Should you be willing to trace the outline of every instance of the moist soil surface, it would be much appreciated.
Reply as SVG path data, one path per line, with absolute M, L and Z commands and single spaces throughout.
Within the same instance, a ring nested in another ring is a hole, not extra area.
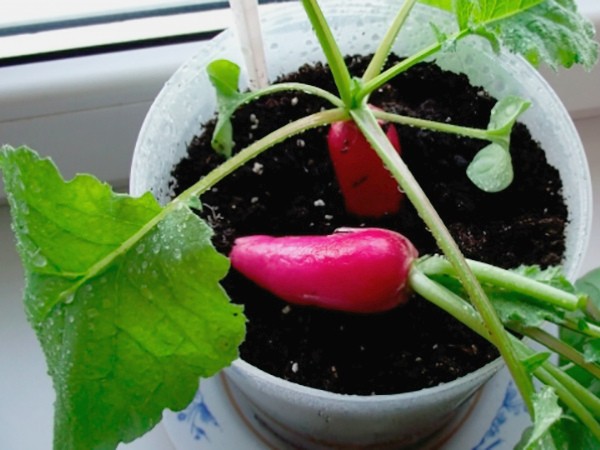
M 388 312 L 372 315 L 359 315 L 285 304 L 232 270 L 222 283 L 234 302 L 243 304 L 249 321 L 246 341 L 240 348 L 242 359 L 274 375 L 304 385 L 340 393 L 369 395 L 407 392 L 449 381 L 478 368 L 498 356 L 494 348 L 454 319 L 415 294 L 407 304 Z M 467 257 L 509 268 L 524 264 L 554 265 L 561 262 L 567 213 L 558 172 L 547 164 L 544 153 L 523 125 L 516 124 L 510 143 L 516 177 L 509 189 L 492 195 L 478 190 L 465 176 L 466 167 L 485 142 L 397 125 L 403 157 Z M 440 251 L 407 200 L 398 214 L 378 219 L 357 218 L 346 213 L 325 145 L 326 129 L 319 128 L 293 138 L 259 156 L 202 196 L 203 216 L 215 230 L 214 243 L 218 250 L 228 255 L 235 237 L 256 234 L 285 235 L 330 234 L 338 227 L 381 227 L 401 232 L 412 240 L 421 255 Z M 390 112 L 485 129 L 495 101 L 483 89 L 471 86 L 466 77 L 444 72 L 432 64 L 419 64 L 371 95 L 370 103 Z M 235 151 L 296 118 L 330 107 L 322 99 L 300 93 L 287 93 L 263 98 L 241 108 L 234 116 Z M 174 168 L 175 192 L 180 192 L 223 161 L 210 147 L 213 122 L 204 124 L 189 147 L 189 155 Z M 335 91 L 328 68 L 319 64 L 302 68 L 279 81 L 300 81 Z M 352 74 L 360 75 L 366 66 L 360 57 L 348 57 Z

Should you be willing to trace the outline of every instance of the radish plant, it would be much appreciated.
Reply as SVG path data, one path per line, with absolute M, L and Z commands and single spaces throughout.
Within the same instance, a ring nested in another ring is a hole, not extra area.
M 210 245 L 211 229 L 191 209 L 201 207 L 200 196 L 245 163 L 276 144 L 311 128 L 344 122 L 342 133 L 362 131 L 361 152 L 368 153 L 363 142 L 368 142 L 381 161 L 373 160 L 366 166 L 378 171 L 384 167 L 419 213 L 445 256 L 416 256 L 409 242 L 380 230 L 355 231 L 338 236 L 342 240 L 355 240 L 351 247 L 361 249 L 369 242 L 363 233 L 375 233 L 403 248 L 389 247 L 374 257 L 395 260 L 397 278 L 386 279 L 389 288 L 373 301 L 380 309 L 402 301 L 407 288 L 414 290 L 492 342 L 499 349 L 529 409 L 534 424 L 522 441 L 521 448 L 572 448 L 584 439 L 591 449 L 600 446 L 600 401 L 590 387 L 598 382 L 599 288 L 596 274 L 578 284 L 587 295 L 580 295 L 561 275 L 559 269 L 521 268 L 509 271 L 465 259 L 404 162 L 391 135 L 381 127 L 398 123 L 479 138 L 488 142 L 470 164 L 466 174 L 483 190 L 494 192 L 504 189 L 513 180 L 509 149 L 511 127 L 530 103 L 515 97 L 501 99 L 492 112 L 488 127 L 481 130 L 397 115 L 368 107 L 369 95 L 397 75 L 467 36 L 479 35 L 497 49 L 502 46 L 520 54 L 534 64 L 545 63 L 553 67 L 580 64 L 590 68 L 599 56 L 592 26 L 577 14 L 573 0 L 421 0 L 455 15 L 457 28 L 448 35 L 431 24 L 437 38 L 429 45 L 386 70 L 382 70 L 393 43 L 417 0 L 404 1 L 362 78 L 352 78 L 316 0 L 302 1 L 329 64 L 337 89 L 337 95 L 300 83 L 275 84 L 246 94 L 238 91 L 239 67 L 229 61 L 217 60 L 207 68 L 219 100 L 219 116 L 212 143 L 228 160 L 163 207 L 148 194 L 138 198 L 113 193 L 108 186 L 86 174 L 64 182 L 55 166 L 29 149 L 5 147 L 0 151 L 0 161 L 26 280 L 24 299 L 27 315 L 41 342 L 56 392 L 54 445 L 56 449 L 114 448 L 145 433 L 160 420 L 163 409 L 182 409 L 193 399 L 199 377 L 207 377 L 231 363 L 244 336 L 245 320 L 240 308 L 231 304 L 219 283 L 229 268 L 229 261 Z M 291 89 L 319 96 L 331 103 L 332 108 L 296 120 L 232 155 L 231 116 L 238 107 L 260 96 Z M 245 259 L 296 257 L 329 237 L 287 238 L 282 246 L 264 237 L 245 239 L 231 257 L 241 269 Z M 533 350 L 507 330 L 516 331 L 541 343 L 548 351 Z M 563 330 L 558 338 L 546 333 L 540 325 L 550 320 Z M 267 246 L 260 257 L 239 249 L 248 243 Z M 278 293 L 293 300 L 302 297 L 305 286 Z M 558 353 L 569 366 L 560 368 L 550 361 L 549 354 Z M 334 290 L 336 305 L 351 301 L 341 289 Z M 541 380 L 542 388 L 536 391 L 531 377 Z M 301 262 L 299 273 L 309 269 Z

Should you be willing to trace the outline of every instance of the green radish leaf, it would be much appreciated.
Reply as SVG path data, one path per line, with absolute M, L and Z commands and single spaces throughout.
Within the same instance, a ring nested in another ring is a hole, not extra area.
M 491 21 L 502 20 L 506 18 L 513 17 L 547 1 L 553 0 L 505 0 L 500 2 L 495 0 L 458 0 L 455 3 L 459 10 L 468 10 L 471 22 L 476 24 L 487 23 Z
M 542 366 L 545 362 L 549 360 L 551 353 L 549 352 L 541 352 L 539 353 L 535 353 L 530 356 L 522 361 L 528 373 L 532 373 L 538 368 Z
M 498 48 L 500 44 L 511 51 L 521 55 L 536 66 L 543 62 L 555 69 L 561 66 L 570 67 L 574 64 L 580 64 L 589 69 L 594 65 L 598 58 L 598 50 L 599 46 L 594 37 L 595 32 L 592 23 L 578 14 L 575 0 L 507 0 L 503 1 L 491 0 L 421 0 L 423 3 L 455 13 L 460 32 L 471 34 L 478 34 L 489 40 L 493 48 Z
M 513 171 L 509 148 L 512 129 L 517 119 L 524 111 L 528 109 L 531 103 L 516 96 L 508 96 L 498 101 L 492 110 L 487 128 L 494 141 L 479 151 L 467 169 L 467 175 L 473 183 L 486 192 L 498 192 L 509 186 L 513 179 Z
M 449 40 L 449 39 L 448 35 L 444 32 L 434 23 L 429 24 L 437 41 L 443 45 L 447 45 L 446 44 Z
M 553 266 L 543 269 L 537 265 L 523 265 L 511 270 L 512 271 L 527 277 L 544 283 L 571 293 L 575 293 L 575 288 L 571 282 L 567 279 L 560 266 Z
M 245 320 L 240 307 L 231 304 L 219 283 L 229 268 L 228 260 L 214 250 L 210 241 L 212 230 L 183 204 L 174 202 L 163 209 L 149 193 L 137 199 L 113 193 L 109 186 L 88 175 L 80 175 L 65 183 L 53 164 L 29 149 L 4 147 L 0 152 L 0 163 L 10 204 L 18 248 L 25 271 L 24 301 L 27 314 L 43 349 L 56 392 L 54 447 L 58 449 L 108 449 L 141 436 L 159 422 L 164 408 L 180 410 L 192 401 L 200 377 L 209 377 L 234 360 L 245 332 Z
M 207 67 L 207 71 L 209 78 L 217 93 L 218 113 L 217 123 L 214 130 L 211 143 L 216 152 L 227 158 L 231 157 L 233 145 L 234 145 L 231 118 L 237 108 L 246 101 L 248 96 L 239 92 L 240 67 L 236 64 L 227 60 L 214 60 Z
M 588 337 L 576 332 L 564 328 L 560 328 L 559 333 L 560 339 L 580 352 L 584 354 L 584 358 L 590 362 L 595 362 L 600 363 L 599 356 L 599 348 L 598 339 Z M 580 292 L 587 294 L 588 301 L 592 302 L 597 308 L 600 307 L 600 269 L 595 269 L 585 275 L 576 281 L 575 288 Z M 596 378 L 585 370 L 577 366 L 573 366 L 567 370 L 568 374 L 597 395 L 600 395 L 600 387 Z M 598 323 L 587 315 L 585 319 L 597 324 Z M 580 313 L 580 319 L 584 318 L 582 313 Z M 581 323 L 585 323 L 582 319 Z
M 531 102 L 528 101 L 515 96 L 508 96 L 498 101 L 491 111 L 490 118 L 487 129 L 506 136 L 510 139 L 510 133 L 519 116 L 531 106 Z
M 558 403 L 558 398 L 555 392 L 552 388 L 546 386 L 534 394 L 533 399 L 534 416 L 535 420 L 533 425 L 525 431 L 521 440 L 514 449 L 527 450 L 538 448 L 550 449 L 555 447 L 550 431 L 551 427 L 561 419 L 562 413 L 562 409 Z
M 584 343 L 583 348 L 583 354 L 586 362 L 600 363 L 600 339 L 589 339 Z
M 523 327 L 538 327 L 547 321 L 554 322 L 562 322 L 566 316 L 564 311 L 548 303 L 523 294 L 485 283 L 483 286 L 498 315 L 504 324 L 517 324 Z M 510 270 L 518 274 L 563 290 L 567 292 L 573 292 L 574 288 L 565 277 L 559 267 L 554 267 L 542 269 L 538 266 L 521 266 Z M 428 276 L 461 297 L 466 296 L 461 284 L 454 276 L 446 275 L 436 275 L 428 274 Z M 428 260 L 435 258 L 431 256 Z
M 589 338 L 577 332 L 561 327 L 559 330 L 559 337 L 564 343 L 572 347 L 581 353 L 585 353 L 584 349 Z M 595 377 L 586 370 L 576 365 L 572 365 L 565 370 L 569 375 L 575 379 L 581 384 L 586 387 L 590 387 L 595 380 Z M 569 360 L 565 358 L 561 358 L 561 364 L 568 364 Z
M 447 11 L 453 11 L 454 9 L 453 4 L 454 0 L 420 0 L 420 3 L 426 4 L 430 6 L 436 7 Z
M 479 2 L 481 6 L 474 8 L 473 21 L 472 25 L 494 35 L 508 49 L 523 56 L 531 63 L 536 66 L 543 62 L 555 70 L 560 66 L 568 68 L 575 64 L 580 64 L 589 69 L 594 65 L 598 58 L 598 44 L 595 40 L 593 25 L 577 13 L 576 1 L 572 0 L 548 0 L 544 1 L 534 0 L 525 1 L 517 0 L 499 2 L 487 0 Z
M 524 327 L 540 327 L 546 320 L 560 321 L 564 315 L 558 310 L 549 305 L 536 302 L 521 295 L 501 290 L 493 290 L 489 289 L 488 293 L 493 304 L 497 312 L 503 323 L 509 324 L 511 323 L 520 325 Z
M 586 294 L 591 302 L 598 308 L 600 308 L 600 268 L 596 268 L 588 273 L 584 276 L 577 280 L 576 284 L 576 288 L 580 291 Z
M 219 95 L 227 99 L 236 99 L 240 97 L 239 87 L 240 67 L 236 64 L 228 60 L 214 60 L 207 67 L 207 72 L 211 82 L 216 89 Z
M 498 143 L 491 143 L 478 152 L 467 168 L 467 175 L 472 182 L 483 191 L 492 193 L 501 191 L 510 185 L 513 179 L 513 171 L 510 153 Z
M 588 427 L 584 425 L 575 417 L 566 414 L 561 421 L 553 425 L 550 431 L 556 448 L 561 449 L 595 449 L 600 448 L 600 442 L 589 429 Z

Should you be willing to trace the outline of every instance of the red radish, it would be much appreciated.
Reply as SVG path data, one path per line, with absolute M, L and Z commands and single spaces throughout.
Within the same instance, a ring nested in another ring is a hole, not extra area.
M 328 135 L 328 147 L 341 191 L 345 201 L 345 207 L 349 213 L 364 217 L 380 217 L 387 214 L 393 214 L 399 211 L 403 194 L 399 191 L 397 183 L 383 164 L 381 160 L 353 121 L 335 122 L 330 127 Z M 400 143 L 396 129 L 393 125 L 389 125 L 386 132 L 387 137 L 396 150 L 400 153 Z
M 375 228 L 343 228 L 328 236 L 302 236 L 274 237 L 262 235 L 243 237 L 236 240 L 230 256 L 232 266 L 249 279 L 280 298 L 291 303 L 318 306 L 324 308 L 351 312 L 368 313 L 386 311 L 407 301 L 406 283 L 411 264 L 418 255 L 417 250 L 407 238 L 393 231 Z

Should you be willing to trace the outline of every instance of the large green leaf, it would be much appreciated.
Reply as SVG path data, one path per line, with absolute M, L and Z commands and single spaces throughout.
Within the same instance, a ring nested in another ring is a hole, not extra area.
M 583 450 L 600 448 L 600 443 L 590 430 L 589 428 L 584 425 L 575 417 L 570 414 L 566 414 L 562 420 L 554 424 L 550 431 L 556 448 L 559 449 L 578 449 Z
M 514 52 L 522 55 L 534 65 L 539 65 L 542 61 L 555 69 L 559 66 L 570 67 L 574 64 L 580 64 L 587 68 L 591 68 L 598 59 L 598 44 L 594 39 L 594 30 L 591 22 L 583 19 L 577 12 L 575 2 L 571 0 L 547 0 L 518 15 L 495 23 L 483 16 L 477 19 L 484 19 L 481 23 L 484 29 L 498 36 L 503 45 Z M 495 2 L 500 4 L 509 3 L 522 3 L 516 0 L 511 2 Z
M 534 65 L 544 62 L 554 69 L 560 66 L 569 67 L 576 63 L 590 69 L 598 59 L 598 44 L 594 38 L 595 32 L 592 23 L 582 17 L 577 11 L 576 2 L 571 0 L 420 0 L 424 3 L 443 9 L 455 12 L 460 29 L 479 34 L 489 40 L 496 49 L 499 43 L 511 51 L 522 55 Z
M 581 352 L 588 361 L 598 363 L 600 360 L 600 355 L 598 339 L 591 337 L 566 329 L 560 328 L 560 338 L 577 350 Z M 575 285 L 578 291 L 582 292 L 587 295 L 588 299 L 596 308 L 600 308 L 600 269 L 596 268 L 578 279 Z M 600 395 L 600 386 L 597 379 L 591 374 L 578 366 L 572 366 L 567 371 L 570 375 L 596 395 Z M 584 317 L 588 320 L 592 319 L 589 317 Z
M 81 175 L 68 182 L 63 181 L 54 165 L 27 148 L 14 149 L 5 146 L 0 152 L 0 163 L 11 208 L 14 229 L 26 276 L 24 299 L 28 317 L 44 350 L 57 396 L 55 407 L 55 449 L 113 449 L 121 441 L 130 441 L 146 432 L 158 422 L 164 409 L 182 409 L 191 401 L 198 385 L 198 378 L 211 376 L 234 359 L 245 332 L 245 321 L 240 307 L 232 304 L 218 283 L 229 268 L 227 259 L 215 251 L 210 242 L 211 230 L 183 204 L 172 203 L 163 209 L 149 194 L 136 198 L 113 193 L 107 185 L 90 176 Z

